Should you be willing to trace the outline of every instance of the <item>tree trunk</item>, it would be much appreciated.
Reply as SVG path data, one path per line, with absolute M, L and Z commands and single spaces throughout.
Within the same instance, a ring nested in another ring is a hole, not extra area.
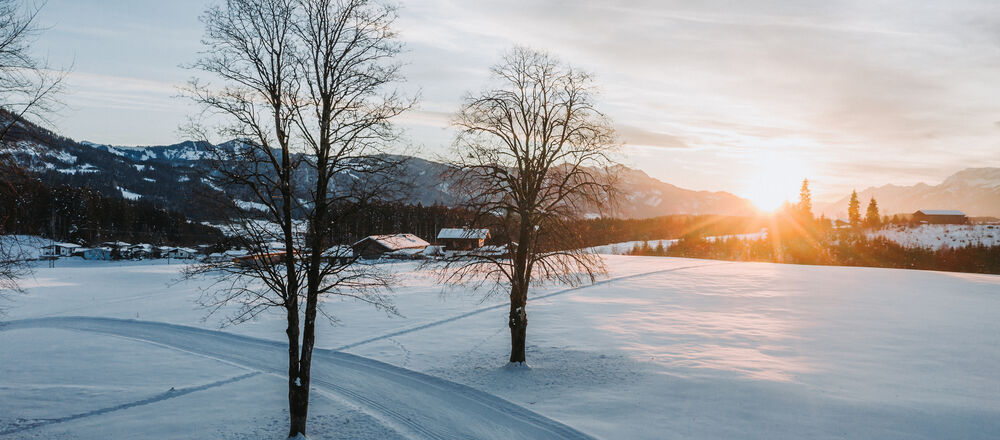
M 294 437 L 300 434 L 305 435 L 309 401 L 309 388 L 303 382 L 303 386 L 296 385 L 295 383 L 290 383 L 289 392 L 290 428 L 289 437 Z
M 509 318 L 509 324 L 511 335 L 511 345 L 510 362 L 522 363 L 526 362 L 525 348 L 526 344 L 526 336 L 527 318 L 524 303 L 516 304 L 512 300 Z
M 290 421 L 289 437 L 294 437 L 300 433 L 305 434 L 306 419 L 308 406 L 308 388 L 303 396 L 300 378 L 299 346 L 299 330 L 298 307 L 297 299 L 293 298 L 286 303 L 287 323 L 286 334 L 288 338 L 288 394 Z

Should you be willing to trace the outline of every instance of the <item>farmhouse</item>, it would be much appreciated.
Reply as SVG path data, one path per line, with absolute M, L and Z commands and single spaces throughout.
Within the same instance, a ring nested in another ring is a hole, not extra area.
M 334 245 L 322 253 L 322 258 L 330 264 L 340 265 L 352 263 L 354 252 L 350 246 L 342 245 Z
M 178 247 L 176 248 L 170 248 L 163 252 L 162 256 L 166 258 L 183 259 L 189 259 L 194 258 L 197 254 L 196 250 L 188 248 Z
M 412 234 L 392 234 L 390 235 L 375 235 L 369 236 L 355 243 L 351 246 L 357 256 L 367 259 L 377 259 L 387 253 L 407 249 L 423 250 L 431 244 Z
M 73 251 L 73 256 L 79 256 L 86 260 L 111 260 L 111 249 L 106 247 L 97 247 L 95 248 L 78 248 Z
M 154 255 L 153 246 L 149 244 L 142 243 L 140 244 L 136 244 L 128 247 L 126 252 L 124 252 L 128 258 L 143 259 L 152 258 Z
M 42 248 L 41 257 L 44 258 L 48 258 L 67 257 L 72 255 L 74 250 L 75 250 L 81 247 L 79 245 L 70 243 L 53 243 Z
M 918 210 L 913 215 L 913 221 L 917 223 L 938 224 L 965 224 L 968 220 L 967 216 L 962 211 L 952 210 Z
M 482 247 L 490 236 L 489 229 L 449 228 L 442 228 L 437 237 L 440 243 L 444 245 L 444 250 L 470 250 Z

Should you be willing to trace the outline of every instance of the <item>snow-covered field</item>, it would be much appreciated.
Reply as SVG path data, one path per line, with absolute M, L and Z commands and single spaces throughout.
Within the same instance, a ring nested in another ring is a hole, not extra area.
M 863 268 L 798 266 L 649 257 L 608 256 L 611 278 L 596 285 L 573 288 L 554 286 L 539 289 L 529 304 L 528 369 L 503 369 L 509 343 L 503 298 L 485 300 L 462 289 L 444 291 L 413 262 L 390 265 L 406 283 L 395 290 L 395 302 L 404 317 L 391 317 L 356 302 L 332 300 L 326 306 L 341 322 L 321 327 L 317 351 L 310 433 L 317 438 L 809 438 L 999 438 L 1000 428 L 1000 276 Z M 193 303 L 206 283 L 176 283 L 179 266 L 155 262 L 100 262 L 60 261 L 55 268 L 40 267 L 24 285 L 30 291 L 10 304 L 0 335 L 0 438 L 282 438 L 284 433 L 283 320 L 278 314 L 219 331 L 217 317 L 206 317 Z
M 892 226 L 868 233 L 869 237 L 883 237 L 907 247 L 928 247 L 937 249 L 945 246 L 954 247 L 963 247 L 971 245 L 980 245 L 993 246 L 1000 245 L 1000 225 L 993 225 L 978 224 L 974 225 L 921 225 L 916 227 Z

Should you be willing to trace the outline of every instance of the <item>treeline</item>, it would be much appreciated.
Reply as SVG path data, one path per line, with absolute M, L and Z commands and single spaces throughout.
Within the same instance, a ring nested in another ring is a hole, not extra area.
M 118 240 L 159 244 L 185 245 L 207 243 L 211 244 L 224 242 L 225 238 L 218 229 L 192 222 L 179 212 L 163 209 L 149 202 L 108 197 L 86 187 L 73 187 L 68 185 L 48 186 L 36 178 L 10 167 L 3 167 L 0 171 L 4 176 L 0 181 L 0 233 L 38 235 L 56 240 L 87 244 Z
M 759 232 L 766 223 L 762 218 L 712 215 L 673 215 L 646 219 L 623 219 L 607 218 L 587 219 L 568 223 L 567 227 L 574 229 L 580 240 L 566 245 L 586 247 L 629 241 L 679 238 L 687 234 L 724 235 Z M 381 202 L 367 205 L 364 209 L 354 210 L 343 240 L 359 239 L 368 235 L 400 233 L 411 233 L 433 243 L 440 229 L 463 227 L 473 223 L 473 213 L 465 209 L 440 205 L 425 206 L 421 204 L 413 205 L 400 202 Z M 504 242 L 506 237 L 500 236 L 501 232 L 493 230 L 491 242 Z
M 412 205 L 401 202 L 375 202 L 367 204 L 359 209 L 353 208 L 349 209 L 350 215 L 346 221 L 337 223 L 346 225 L 346 229 L 339 231 L 340 241 L 347 243 L 371 235 L 403 233 L 411 233 L 430 242 L 434 241 L 439 230 L 443 228 L 463 227 L 471 223 L 473 217 L 472 213 L 464 209 L 439 205 L 425 206 L 421 204 Z
M 995 274 L 1000 274 L 1000 246 L 973 245 L 962 247 L 944 247 L 936 249 L 927 247 L 906 247 L 883 237 L 872 238 L 844 233 L 831 240 L 818 240 L 800 237 L 745 239 L 733 237 L 716 240 L 711 240 L 696 236 L 684 237 L 670 247 L 638 246 L 631 251 L 632 255 L 668 256 L 739 261 L 776 262 L 780 263 L 897 268 Z

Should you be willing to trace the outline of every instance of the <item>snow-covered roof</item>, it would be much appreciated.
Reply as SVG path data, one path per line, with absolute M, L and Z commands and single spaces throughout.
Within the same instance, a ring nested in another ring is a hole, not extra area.
M 189 248 L 179 247 L 174 249 L 175 251 L 179 251 L 189 253 L 197 253 L 197 251 L 193 249 Z
M 131 246 L 131 244 L 126 242 L 120 241 L 116 241 L 112 242 L 105 242 L 102 244 L 114 247 L 126 247 Z
M 456 228 L 442 228 L 437 237 L 439 239 L 485 239 L 489 237 L 489 229 L 478 229 Z
M 73 249 L 81 247 L 80 245 L 71 243 L 67 243 L 57 242 L 58 243 L 53 243 L 48 246 L 55 246 L 69 249 Z
M 373 240 L 389 250 L 394 250 L 414 248 L 425 248 L 431 244 L 412 234 L 406 234 L 376 235 L 369 236 L 364 239 L 358 241 L 353 245 L 357 245 L 367 240 Z
M 925 215 L 946 215 L 950 216 L 955 215 L 965 216 L 964 212 L 957 210 L 918 210 L 917 213 L 922 213 Z

